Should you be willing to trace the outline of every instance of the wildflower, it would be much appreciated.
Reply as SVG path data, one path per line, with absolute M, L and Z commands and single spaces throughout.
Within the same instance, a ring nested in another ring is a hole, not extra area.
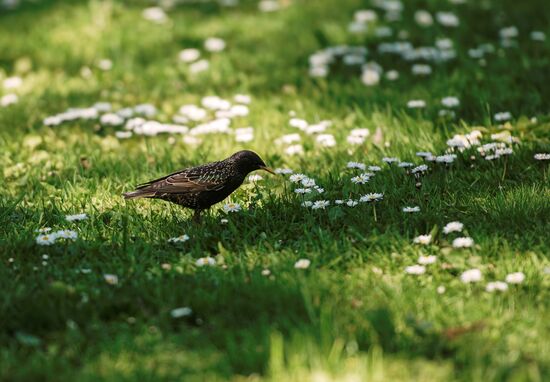
M 407 107 L 411 109 L 425 108 L 426 106 L 426 102 L 423 100 L 411 100 L 407 102 Z
M 200 58 L 200 51 L 197 49 L 191 48 L 187 48 L 189 49 L 183 49 L 183 50 L 179 52 L 179 60 L 186 63 L 194 62 Z
M 458 98 L 457 97 L 453 97 L 449 96 L 451 97 L 446 97 L 441 100 L 441 104 L 444 106 L 448 108 L 454 108 L 459 106 L 460 104 L 460 102 Z
M 471 269 L 466 271 L 465 271 L 461 274 L 460 278 L 463 283 L 471 283 L 480 281 L 482 278 L 482 274 L 480 270 L 478 269 Z
M 432 240 L 432 236 L 428 234 L 429 235 L 422 235 L 415 237 L 413 241 L 415 244 L 419 244 L 426 245 L 430 244 L 431 240 Z
M 177 237 L 173 237 L 169 239 L 168 240 L 169 243 L 180 243 L 188 241 L 191 238 L 186 234 L 184 234 Z
M 263 178 L 261 175 L 255 174 L 253 174 L 249 176 L 248 179 L 249 182 L 256 182 L 264 179 Z
M 113 62 L 109 59 L 102 59 L 97 63 L 97 67 L 102 70 L 105 71 L 109 71 L 111 70 L 113 66 Z
M 403 212 L 407 213 L 411 213 L 420 212 L 420 208 L 419 206 L 409 207 L 407 206 L 402 209 Z
M 0 98 L 0 106 L 5 107 L 10 105 L 15 104 L 18 102 L 18 96 L 15 94 L 7 94 L 1 97 Z
M 61 230 L 54 233 L 57 239 L 58 238 L 70 240 L 76 240 L 78 236 L 77 232 L 70 230 Z
M 399 77 L 399 72 L 395 70 L 390 70 L 385 73 L 386 79 L 390 81 L 394 81 L 398 79 Z
M 271 275 L 271 271 L 268 269 L 264 269 L 261 271 L 261 275 L 263 276 L 267 276 Z
M 51 231 L 51 228 L 49 227 L 42 227 L 44 228 L 40 228 L 34 231 L 37 232 L 42 233 L 46 233 Z
M 326 147 L 332 147 L 336 146 L 336 141 L 333 135 L 331 134 L 321 134 L 317 136 L 316 140 L 321 146 Z
M 442 294 L 445 293 L 446 289 L 445 286 L 441 285 L 439 286 L 438 286 L 436 290 L 438 294 Z
M 408 266 L 405 268 L 405 272 L 408 274 L 416 275 L 420 275 L 424 274 L 426 270 L 425 266 L 421 265 L 411 265 L 413 266 Z
M 165 23 L 167 20 L 167 16 L 163 9 L 159 7 L 150 7 L 143 10 L 142 15 L 143 18 L 149 21 L 159 24 Z
M 431 66 L 424 64 L 414 64 L 411 69 L 413 75 L 424 76 L 430 75 L 432 73 L 432 69 Z
M 350 199 L 346 202 L 346 205 L 349 207 L 354 207 L 358 205 L 358 201 Z
M 433 18 L 431 14 L 428 11 L 424 10 L 417 10 L 414 15 L 415 22 L 419 25 L 425 27 L 431 26 L 433 23 Z
M 540 31 L 532 31 L 530 34 L 530 38 L 534 41 L 544 42 L 546 39 L 546 35 L 544 32 Z
M 370 194 L 366 194 L 360 197 L 359 201 L 362 202 L 369 202 L 378 201 L 383 199 L 383 194 L 381 193 L 368 193 Z
M 398 163 L 400 161 L 399 158 L 393 157 L 385 157 L 381 159 L 383 160 L 382 161 L 389 164 L 396 163 Z
M 409 162 L 400 162 L 398 165 L 398 167 L 402 168 L 406 168 L 413 167 L 414 165 L 413 163 Z
M 123 124 L 124 123 L 124 119 L 118 115 L 113 113 L 108 113 L 101 116 L 100 121 L 101 124 L 111 126 L 119 126 Z
M 301 183 L 303 179 L 308 179 L 308 177 L 306 175 L 302 174 L 292 174 L 289 179 L 293 183 Z
M 381 167 L 377 166 L 368 166 L 368 170 L 374 172 L 376 172 L 381 171 Z
M 310 178 L 304 178 L 306 179 L 302 179 L 301 183 L 304 187 L 308 188 L 313 187 L 315 187 L 315 180 Z
M 362 73 L 361 78 L 361 80 L 365 86 L 373 86 L 377 85 L 380 81 L 380 72 L 372 68 L 365 68 Z
M 41 234 L 36 237 L 36 243 L 39 245 L 51 245 L 55 243 L 57 236 L 54 234 Z
M 251 102 L 251 98 L 249 95 L 243 94 L 236 94 L 234 97 L 234 101 L 240 104 L 250 104 Z
M 418 259 L 418 263 L 422 265 L 426 265 L 435 263 L 437 259 L 437 256 L 433 255 L 425 256 L 421 255 Z
M 220 221 L 221 224 L 226 224 L 230 221 L 228 219 L 222 218 Z
M 446 234 L 448 234 L 452 232 L 461 232 L 463 228 L 463 223 L 457 221 L 453 221 L 445 225 L 444 229 L 443 227 L 443 232 Z
M 203 59 L 197 61 L 193 63 L 189 66 L 189 69 L 191 73 L 199 73 L 208 70 L 208 69 L 210 65 L 208 60 Z
M 468 248 L 473 246 L 474 244 L 474 242 L 472 238 L 468 237 L 460 237 L 453 240 L 452 245 L 455 248 Z
M 351 161 L 347 163 L 347 168 L 356 168 L 361 170 L 365 170 L 366 169 L 366 165 L 362 163 L 357 162 L 353 162 Z
M 110 285 L 117 285 L 119 280 L 117 275 L 111 274 L 104 274 L 103 277 L 106 282 Z
M 205 257 L 203 257 L 196 260 L 195 264 L 199 267 L 208 266 L 212 266 L 216 265 L 216 263 L 215 259 L 209 256 Z
M 294 264 L 294 268 L 299 269 L 306 269 L 310 266 L 311 262 L 309 259 L 300 259 Z
M 434 160 L 438 163 L 451 163 L 455 160 L 457 156 L 454 154 L 447 154 L 445 155 L 437 156 Z
M 14 77 L 9 77 L 3 80 L 3 87 L 6 89 L 15 89 L 19 87 L 23 84 L 23 82 L 22 78 L 17 76 L 12 76 Z
M 550 153 L 538 153 L 534 155 L 534 159 L 537 160 L 543 161 L 544 160 L 550 160 Z
M 496 113 L 494 116 L 495 121 L 499 122 L 503 122 L 511 119 L 512 117 L 512 116 L 510 112 L 498 112 L 500 113 Z
M 437 12 L 436 15 L 436 19 L 442 26 L 449 27 L 456 27 L 460 24 L 459 19 L 454 13 L 450 12 Z
M 311 189 L 309 188 L 298 188 L 294 190 L 295 193 L 300 194 L 304 194 L 311 193 Z
M 519 284 L 523 282 L 525 278 L 525 276 L 523 272 L 517 272 L 509 274 L 508 274 L 505 279 L 506 282 L 512 284 Z
M 178 308 L 171 310 L 170 315 L 171 313 L 172 318 L 180 318 L 190 316 L 192 313 L 192 309 L 189 307 L 180 307 L 182 308 Z
M 425 158 L 426 157 L 431 157 L 433 154 L 430 152 L 416 152 L 416 156 Z
M 312 206 L 313 204 L 313 202 L 309 201 L 305 201 L 301 203 L 301 206 L 307 208 Z
M 289 146 L 285 149 L 285 153 L 288 155 L 299 155 L 304 153 L 304 150 L 302 145 L 296 144 L 298 145 L 293 145 Z
M 358 176 L 351 178 L 351 182 L 357 184 L 363 184 L 367 183 L 370 179 L 370 177 L 366 174 L 363 173 Z
M 212 37 L 209 38 L 204 41 L 204 46 L 207 51 L 212 52 L 219 52 L 224 50 L 226 46 L 226 44 L 224 40 L 220 38 Z
M 504 291 L 508 290 L 508 285 L 506 282 L 498 281 L 494 281 L 496 282 L 491 282 L 487 283 L 485 290 L 490 293 L 494 292 L 495 291 Z
M 227 203 L 223 206 L 223 210 L 225 213 L 234 212 L 239 212 L 242 208 L 240 204 L 236 203 Z
M 86 220 L 88 217 L 86 213 L 79 213 L 81 214 L 67 215 L 66 214 L 65 219 L 70 222 L 77 221 Z
M 293 170 L 288 168 L 277 168 L 273 171 L 278 174 L 285 175 L 293 174 Z
M 292 118 L 289 120 L 289 124 L 291 127 L 295 127 L 301 130 L 305 130 L 308 126 L 309 125 L 308 122 L 302 119 L 296 118 Z
M 315 201 L 312 206 L 311 208 L 314 209 L 324 209 L 331 204 L 330 203 L 330 202 L 326 200 L 322 200 L 318 201 Z

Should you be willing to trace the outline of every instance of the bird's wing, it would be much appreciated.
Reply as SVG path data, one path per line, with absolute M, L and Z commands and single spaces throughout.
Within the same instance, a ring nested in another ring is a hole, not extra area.
M 223 171 L 224 167 L 215 166 L 215 164 L 211 164 L 183 170 L 138 186 L 138 189 L 145 189 L 148 191 L 154 191 L 160 194 L 172 194 L 207 191 L 216 191 L 222 189 L 230 176 L 227 171 Z

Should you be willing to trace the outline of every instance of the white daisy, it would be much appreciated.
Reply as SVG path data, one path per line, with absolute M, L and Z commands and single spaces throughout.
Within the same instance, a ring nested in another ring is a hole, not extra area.
M 425 273 L 426 269 L 426 267 L 422 265 L 417 265 L 408 266 L 405 268 L 405 272 L 408 274 L 417 275 L 421 275 Z
M 331 204 L 330 203 L 328 200 L 321 200 L 319 201 L 315 201 L 312 206 L 311 208 L 314 209 L 324 209 Z
M 65 219 L 70 222 L 85 220 L 88 218 L 87 214 L 85 213 L 79 213 L 81 214 L 67 215 L 66 214 Z
M 443 227 L 443 231 L 446 235 L 447 234 L 454 232 L 461 232 L 463 229 L 463 223 L 457 221 L 453 221 L 445 225 L 444 229 Z
M 203 257 L 196 260 L 195 264 L 199 267 L 208 266 L 212 266 L 216 265 L 216 260 L 213 258 L 209 256 L 205 257 Z
M 349 207 L 354 207 L 358 205 L 358 201 L 350 199 L 346 202 L 346 205 Z
M 378 201 L 383 199 L 383 193 L 368 193 L 370 194 L 366 194 L 360 197 L 359 201 L 362 202 L 369 202 Z
M 189 48 L 187 49 L 183 49 L 183 50 L 179 52 L 179 60 L 186 63 L 194 62 L 200 58 L 200 51 L 197 49 L 193 48 Z
M 472 238 L 468 237 L 460 237 L 453 240 L 452 245 L 455 248 L 468 248 L 473 246 L 474 244 L 474 242 Z
M 211 37 L 207 39 L 206 39 L 204 43 L 204 46 L 207 51 L 212 52 L 219 52 L 224 50 L 226 46 L 226 44 L 224 40 L 220 38 L 215 37 Z
M 239 212 L 242 208 L 240 204 L 236 203 L 227 203 L 223 206 L 223 210 L 225 213 L 234 212 Z
M 189 240 L 190 238 L 187 234 L 183 234 L 183 235 L 176 237 L 169 238 L 168 241 L 170 243 L 176 243 L 185 242 Z
M 370 177 L 366 174 L 363 173 L 358 176 L 351 178 L 351 182 L 355 184 L 363 184 L 367 183 L 370 179 Z
M 356 168 L 364 171 L 366 169 L 366 165 L 364 164 L 363 163 L 350 161 L 350 162 L 347 163 L 347 168 Z
M 428 235 L 422 235 L 415 237 L 413 241 L 415 244 L 419 244 L 426 245 L 430 244 L 432 237 L 429 233 Z
M 111 285 L 117 285 L 119 280 L 117 275 L 111 274 L 104 274 L 103 277 L 106 282 Z
M 300 259 L 294 264 L 294 268 L 299 269 L 306 269 L 310 266 L 311 262 L 309 259 Z
M 506 282 L 510 284 L 519 284 L 523 282 L 525 280 L 525 276 L 523 272 L 517 272 L 509 274 L 508 274 L 505 279 Z
M 290 181 L 294 183 L 299 183 L 303 181 L 304 179 L 308 179 L 308 177 L 306 175 L 299 173 L 295 174 L 292 174 L 289 178 Z
M 418 259 L 418 263 L 422 265 L 426 265 L 435 263 L 437 260 L 437 256 L 433 255 L 423 256 L 422 254 Z
M 54 244 L 57 238 L 58 237 L 54 234 L 41 234 L 36 237 L 36 243 L 39 245 L 50 245 Z
M 76 240 L 78 236 L 77 232 L 70 230 L 60 230 L 54 233 L 57 238 L 65 239 L 70 240 Z
M 534 159 L 537 160 L 543 161 L 544 160 L 550 160 L 550 153 L 538 153 L 534 155 Z
M 466 271 L 465 271 L 461 274 L 460 278 L 463 283 L 471 283 L 480 281 L 482 278 L 482 274 L 480 270 L 478 269 L 471 269 Z
M 508 285 L 506 282 L 498 281 L 494 281 L 496 282 L 491 282 L 487 283 L 485 290 L 490 293 L 497 291 L 503 291 L 501 292 L 508 290 Z
M 402 211 L 406 213 L 411 213 L 420 212 L 420 207 L 418 206 L 411 207 L 407 206 L 408 207 L 403 207 Z
M 293 174 L 293 170 L 288 168 L 277 168 L 273 171 L 278 174 L 285 175 Z
M 192 313 L 192 309 L 189 307 L 179 307 L 181 308 L 172 309 L 170 313 L 173 318 L 180 318 L 190 316 Z

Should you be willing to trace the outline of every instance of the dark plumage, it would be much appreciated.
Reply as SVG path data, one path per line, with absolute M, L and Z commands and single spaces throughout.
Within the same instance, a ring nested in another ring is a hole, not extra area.
M 251 151 L 243 150 L 234 154 L 227 159 L 181 170 L 160 178 L 138 185 L 135 191 L 124 193 L 125 199 L 144 198 L 154 198 L 164 200 L 195 210 L 194 220 L 199 220 L 201 211 L 223 200 L 239 187 L 250 172 L 261 169 L 274 174 L 257 154 Z

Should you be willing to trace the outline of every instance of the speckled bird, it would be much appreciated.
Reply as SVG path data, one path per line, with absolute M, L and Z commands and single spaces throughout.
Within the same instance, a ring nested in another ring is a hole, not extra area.
M 256 170 L 263 170 L 275 174 L 255 152 L 244 150 L 235 153 L 225 160 L 209 163 L 195 167 L 184 169 L 154 180 L 138 185 L 135 190 L 123 194 L 125 199 L 148 198 L 161 199 L 195 210 L 193 220 L 199 222 L 201 211 L 223 200 L 238 188 L 243 182 L 249 173 Z

